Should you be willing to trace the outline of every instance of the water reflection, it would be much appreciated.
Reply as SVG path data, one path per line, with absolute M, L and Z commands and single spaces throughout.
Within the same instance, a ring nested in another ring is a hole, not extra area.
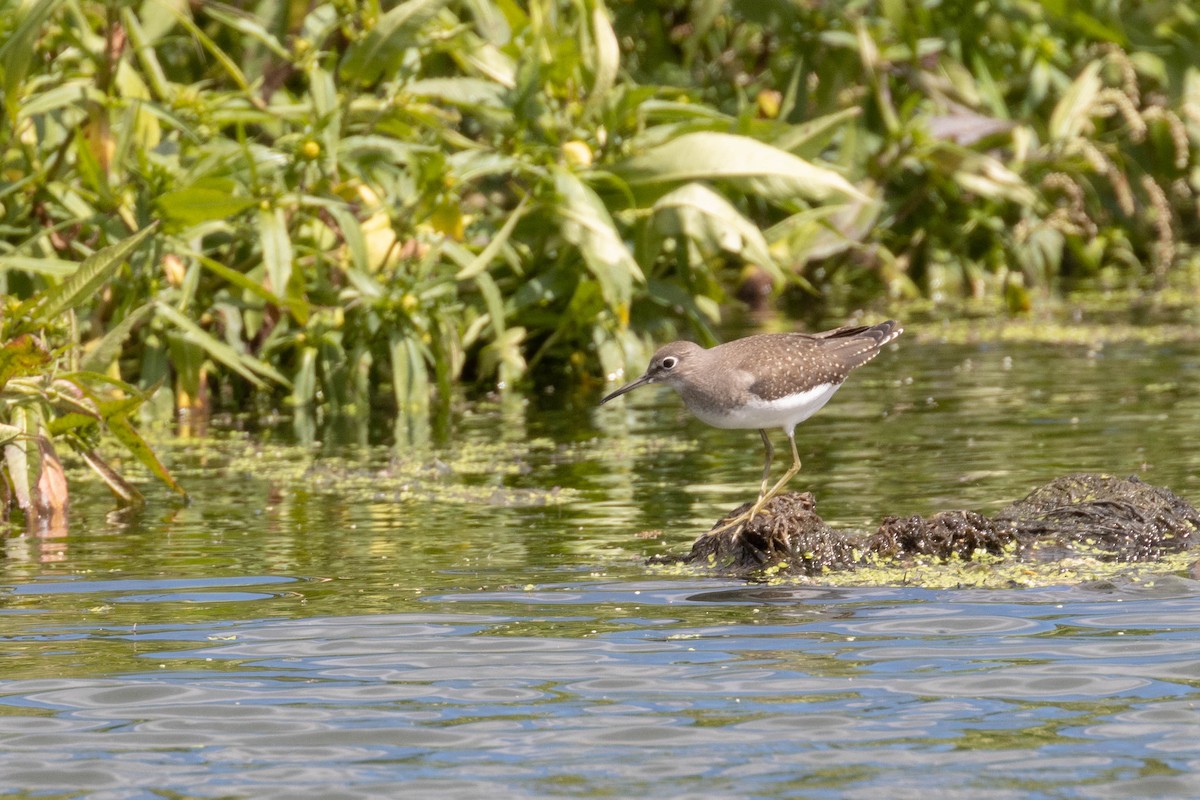
M 266 448 L 239 436 L 212 447 L 180 442 L 166 453 L 197 501 L 183 508 L 156 497 L 142 513 L 114 517 L 100 486 L 76 496 L 70 530 L 58 537 L 10 536 L 0 568 L 0 782 L 15 793 L 138 799 L 163 796 L 563 796 L 950 797 L 1106 796 L 1192 796 L 1200 680 L 1200 590 L 1189 576 L 1148 574 L 1077 586 L 989 591 L 747 584 L 701 576 L 652 573 L 643 558 L 683 547 L 719 513 L 756 492 L 762 452 L 754 432 L 718 431 L 692 420 L 672 394 L 647 392 L 603 412 L 572 398 L 478 406 L 455 422 L 462 438 L 432 450 Z M 924 513 L 949 506 L 989 510 L 1066 470 L 1132 473 L 1200 499 L 1200 456 L 1181 446 L 1200 420 L 1200 357 L 1194 348 L 906 345 L 841 390 L 835 403 L 796 430 L 804 468 L 795 483 L 816 493 L 822 514 L 837 525 L 872 527 L 883 513 Z
M 1194 591 L 1159 616 L 1159 600 L 1135 590 L 1106 592 L 1069 588 L 1006 595 L 890 589 L 840 590 L 835 596 L 778 587 L 765 595 L 676 583 L 619 582 L 541 588 L 533 596 L 563 595 L 551 614 L 516 593 L 426 598 L 426 612 L 244 622 L 207 630 L 200 624 L 151 631 L 156 647 L 142 667 L 113 677 L 33 678 L 2 683 L 0 774 L 42 791 L 73 786 L 86 775 L 126 797 L 151 787 L 203 794 L 229 792 L 284 796 L 299 784 L 328 792 L 347 785 L 397 793 L 419 778 L 428 794 L 458 796 L 489 785 L 509 796 L 532 796 L 565 783 L 584 796 L 620 788 L 659 797 L 724 792 L 773 797 L 800 789 L 843 795 L 890 793 L 914 762 L 939 766 L 925 790 L 1007 797 L 1013 779 L 1050 794 L 1084 783 L 1114 791 L 1127 785 L 1127 771 L 1158 762 L 1186 769 L 1193 752 L 1197 640 L 1179 639 L 1177 624 L 1196 630 L 1200 600 Z M 40 759 L 50 752 L 77 754 L 63 771 Z M 483 604 L 505 613 L 454 612 Z M 147 634 L 128 632 L 117 636 L 130 644 Z M 149 770 L 166 762 L 184 769 Z M 1043 749 L 1057 766 L 1045 769 Z

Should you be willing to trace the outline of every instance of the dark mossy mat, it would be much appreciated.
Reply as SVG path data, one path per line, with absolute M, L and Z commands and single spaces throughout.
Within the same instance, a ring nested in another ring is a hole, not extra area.
M 718 521 L 685 555 L 658 557 L 652 563 L 705 566 L 725 574 L 784 576 L 823 576 L 881 570 L 907 576 L 913 567 L 946 564 L 985 566 L 1001 575 L 1000 565 L 1052 566 L 1051 575 L 1063 576 L 1062 565 L 1095 564 L 1123 564 L 1154 561 L 1185 552 L 1200 539 L 1200 513 L 1188 502 L 1166 489 L 1136 479 L 1092 474 L 1074 474 L 1055 479 L 991 517 L 964 510 L 941 511 L 928 517 L 886 517 L 875 532 L 836 530 L 828 526 L 815 511 L 815 500 L 810 493 L 788 493 L 772 499 L 761 513 L 741 529 L 721 530 L 722 525 L 750 508 L 745 504 Z M 1000 582 L 1023 584 L 1014 574 Z M 970 579 L 965 583 L 988 583 L 993 581 Z

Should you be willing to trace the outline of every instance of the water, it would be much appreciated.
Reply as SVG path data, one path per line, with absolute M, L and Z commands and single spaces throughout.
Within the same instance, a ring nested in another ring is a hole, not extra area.
M 98 487 L 81 483 L 68 533 L 8 538 L 0 566 L 0 783 L 11 797 L 506 797 L 974 798 L 1195 796 L 1200 757 L 1200 586 L 1184 572 L 1000 590 L 806 584 L 765 585 L 652 570 L 641 563 L 648 555 L 685 549 L 696 533 L 756 490 L 762 448 L 754 432 L 717 431 L 690 420 L 669 391 L 642 390 L 606 408 L 518 399 L 465 412 L 449 445 L 394 466 L 382 450 L 325 458 L 232 435 L 219 444 L 172 442 L 166 452 L 196 502 L 177 506 L 159 492 L 141 513 L 116 515 Z M 1200 420 L 1200 350 L 1193 346 L 1121 345 L 1098 351 L 1025 345 L 956 346 L 928 343 L 887 354 L 856 374 L 821 414 L 797 429 L 804 470 L 795 483 L 816 493 L 820 512 L 835 526 L 868 527 L 886 513 L 924 513 L 951 506 L 993 511 L 1058 473 L 1090 469 L 1132 474 L 1200 500 L 1200 455 L 1189 444 Z

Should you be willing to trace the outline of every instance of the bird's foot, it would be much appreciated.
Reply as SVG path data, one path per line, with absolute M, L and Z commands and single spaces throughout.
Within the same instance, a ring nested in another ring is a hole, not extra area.
M 734 540 L 742 533 L 746 526 L 757 516 L 761 509 L 757 503 L 747 511 L 734 517 L 726 522 L 719 524 L 707 532 L 704 536 L 715 536 L 723 534 L 731 530 L 733 531 L 731 535 Z
M 717 536 L 724 533 L 734 528 L 732 536 L 736 538 L 742 531 L 751 518 L 748 514 L 742 514 L 723 524 L 719 524 L 708 531 L 703 535 L 708 537 Z

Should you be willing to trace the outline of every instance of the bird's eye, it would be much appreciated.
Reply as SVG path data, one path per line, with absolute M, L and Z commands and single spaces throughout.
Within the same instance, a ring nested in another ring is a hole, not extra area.
M 672 356 L 668 356 L 662 360 L 661 364 L 664 369 L 672 369 L 676 366 L 678 362 L 677 358 Z

